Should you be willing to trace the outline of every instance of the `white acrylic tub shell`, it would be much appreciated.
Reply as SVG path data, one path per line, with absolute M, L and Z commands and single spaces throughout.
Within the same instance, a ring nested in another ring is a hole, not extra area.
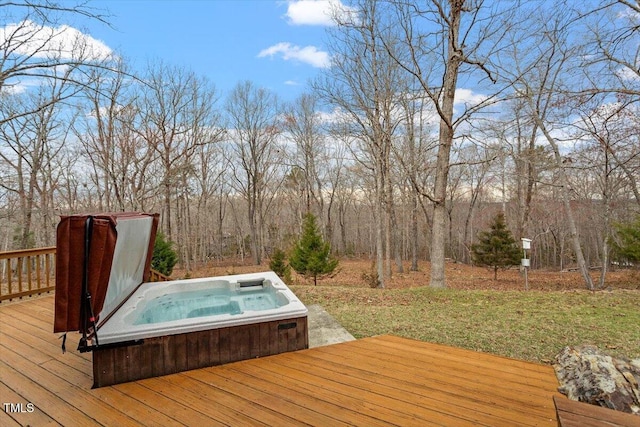
M 235 326 L 303 317 L 307 315 L 307 309 L 273 271 L 247 274 L 150 283 L 143 283 L 106 322 L 99 326 L 97 334 L 99 345 L 119 343 L 136 340 Z M 240 287 L 240 282 L 255 281 L 265 279 L 266 286 L 272 286 L 281 305 L 277 308 L 262 310 L 245 310 L 239 314 L 219 314 L 155 323 L 133 324 L 145 309 L 148 302 L 166 294 L 196 291 L 218 287 L 229 287 L 241 293 L 246 290 Z

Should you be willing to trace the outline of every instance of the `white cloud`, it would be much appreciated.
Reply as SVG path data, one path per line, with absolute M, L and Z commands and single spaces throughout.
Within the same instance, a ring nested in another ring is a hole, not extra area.
M 21 78 L 10 78 L 4 81 L 0 90 L 0 93 L 4 93 L 12 95 L 19 95 L 28 91 L 34 88 L 40 87 L 42 84 L 42 79 L 38 78 L 34 78 L 26 76 L 22 76 Z M 58 70 L 62 67 L 54 67 L 54 70 Z
M 616 72 L 616 75 L 621 79 L 625 81 L 640 81 L 640 73 L 629 68 L 625 67 L 620 69 Z
M 11 95 L 18 95 L 23 93 L 27 91 L 28 87 L 28 86 L 20 83 L 10 84 L 9 84 L 5 82 L 0 89 L 0 94 L 3 93 Z
M 471 89 L 459 88 L 455 90 L 454 105 L 458 105 L 463 104 L 466 106 L 473 106 L 478 104 L 482 102 L 487 99 L 486 95 L 475 93 Z
M 286 42 L 282 42 L 262 50 L 258 55 L 258 57 L 272 57 L 278 54 L 285 60 L 296 60 L 313 66 L 317 68 L 326 68 L 330 67 L 331 63 L 328 52 L 318 50 L 315 46 L 308 46 L 302 47 Z
M 283 83 L 286 85 L 293 86 L 300 86 L 300 83 L 296 81 L 292 80 L 287 80 Z
M 349 114 L 348 114 L 338 107 L 329 112 L 324 111 L 318 112 L 319 119 L 321 122 L 326 124 L 335 123 L 347 122 L 351 119 Z
M 83 33 L 72 27 L 65 25 L 55 27 L 41 26 L 28 20 L 17 23 L 11 23 L 0 29 L 0 46 L 7 51 L 11 51 L 15 54 L 40 58 L 46 58 L 59 57 L 66 60 L 73 59 L 98 60 L 107 58 L 112 54 L 112 50 L 101 41 Z
M 618 12 L 617 17 L 621 19 L 627 19 L 631 22 L 636 23 L 640 21 L 640 12 L 636 11 L 631 7 L 627 7 L 622 10 Z
M 337 14 L 342 19 L 349 18 L 356 10 L 345 5 L 339 0 L 297 0 L 295 1 L 289 1 L 287 11 L 285 15 L 291 25 L 320 25 L 329 26 L 336 25 L 332 17 Z

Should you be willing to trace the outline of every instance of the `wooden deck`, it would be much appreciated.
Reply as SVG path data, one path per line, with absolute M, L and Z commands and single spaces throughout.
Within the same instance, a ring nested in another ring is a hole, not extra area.
M 629 413 L 626 413 L 590 404 L 571 400 L 561 397 L 554 396 L 554 401 L 556 408 L 559 427 L 640 427 L 640 417 Z
M 307 425 L 330 426 L 351 425 L 374 426 L 400 425 L 487 426 L 557 426 L 553 396 L 564 398 L 556 390 L 558 383 L 551 367 L 392 336 L 381 336 L 256 359 L 91 390 L 92 376 L 91 354 L 76 353 L 77 337 L 69 335 L 66 354 L 61 354 L 59 337 L 52 333 L 53 296 L 0 305 L 0 399 L 5 406 L 0 413 L 0 426 L 27 425 L 128 425 L 207 425 Z

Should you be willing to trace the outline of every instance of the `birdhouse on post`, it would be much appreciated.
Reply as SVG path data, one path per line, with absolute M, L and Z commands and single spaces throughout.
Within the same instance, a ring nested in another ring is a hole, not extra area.
M 525 290 L 528 290 L 528 279 L 527 268 L 530 267 L 530 259 L 527 258 L 527 250 L 531 250 L 531 241 L 533 240 L 526 238 L 521 238 L 524 256 L 521 260 L 521 264 L 524 270 L 525 284 Z

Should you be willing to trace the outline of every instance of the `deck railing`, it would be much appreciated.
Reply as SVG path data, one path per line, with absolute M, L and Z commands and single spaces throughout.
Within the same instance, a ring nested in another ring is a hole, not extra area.
M 55 261 L 56 247 L 41 248 L 0 252 L 0 301 L 51 291 L 55 289 Z
M 41 248 L 0 252 L 0 302 L 7 300 L 49 292 L 55 290 L 55 265 L 56 247 Z M 172 280 L 170 278 L 152 269 L 150 278 L 151 282 Z
M 151 282 L 155 282 L 168 281 L 172 280 L 170 277 L 163 274 L 156 270 L 152 269 L 150 271 L 150 276 L 149 281 Z

